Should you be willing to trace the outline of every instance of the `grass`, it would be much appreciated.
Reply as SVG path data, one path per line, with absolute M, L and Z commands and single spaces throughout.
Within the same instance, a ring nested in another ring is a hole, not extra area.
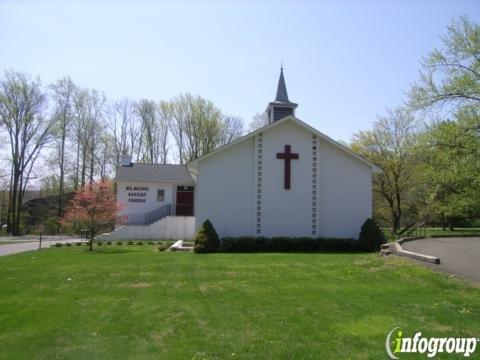
M 480 228 L 455 228 L 454 230 L 450 230 L 448 229 L 444 230 L 441 228 L 427 228 L 427 236 L 438 235 L 446 236 L 450 236 L 454 237 L 460 235 L 476 235 L 480 236 Z
M 447 236 L 451 237 L 468 235 L 475 236 L 480 236 L 480 228 L 454 228 L 454 230 L 449 230 L 448 228 L 444 230 L 441 228 L 426 228 L 426 237 L 435 236 Z M 411 234 L 409 236 L 425 236 L 425 231 L 422 227 L 417 229 L 413 229 Z M 385 235 L 389 240 L 394 240 L 389 228 L 382 228 Z M 405 234 L 401 236 L 397 236 L 397 239 L 406 236 Z
M 406 336 L 420 330 L 426 336 L 479 336 L 480 310 L 480 289 L 474 284 L 452 278 L 396 257 L 382 258 L 375 254 L 280 254 L 274 253 L 201 255 L 190 253 L 157 252 L 155 246 L 103 246 L 90 254 L 85 247 L 57 248 L 8 256 L 0 258 L 0 338 L 2 359 L 46 359 L 57 358 L 80 359 L 142 358 L 149 359 L 337 359 L 385 359 L 385 335 L 395 326 L 403 326 Z M 402 355 L 402 359 L 419 358 Z

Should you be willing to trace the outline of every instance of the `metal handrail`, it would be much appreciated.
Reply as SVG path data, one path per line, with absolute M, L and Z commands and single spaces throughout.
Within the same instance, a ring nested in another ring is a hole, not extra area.
M 175 216 L 178 208 L 183 208 L 184 210 L 191 211 L 193 216 L 194 208 L 192 204 L 166 204 L 161 207 L 154 210 L 150 212 L 143 214 L 130 214 L 128 217 L 128 224 L 135 225 L 147 225 L 153 223 L 162 219 L 167 216 Z
M 145 214 L 145 224 L 149 224 L 159 220 L 167 216 L 172 214 L 171 210 L 172 206 L 171 204 L 167 204 L 157 209 Z

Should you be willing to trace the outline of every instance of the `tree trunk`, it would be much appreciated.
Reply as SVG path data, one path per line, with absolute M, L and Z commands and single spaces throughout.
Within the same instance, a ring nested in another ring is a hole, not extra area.
M 80 140 L 77 139 L 77 148 L 76 163 L 75 174 L 74 185 L 74 189 L 76 190 L 78 189 L 79 181 L 79 174 L 80 156 Z
M 12 202 L 12 198 L 13 178 L 13 163 L 12 166 L 10 179 L 9 190 L 9 195 L 7 207 L 7 219 L 6 217 L 7 225 L 7 233 L 10 234 L 11 234 L 12 230 L 12 226 L 11 228 L 12 222 L 11 223 L 12 208 L 11 206 Z
M 60 180 L 59 189 L 58 212 L 58 217 L 59 219 L 63 217 L 64 203 L 64 172 L 65 174 L 64 167 L 64 151 L 65 147 L 66 127 L 66 123 L 64 118 L 62 133 L 61 145 L 60 154 Z
M 10 232 L 13 236 L 19 236 L 19 230 L 17 226 L 18 206 L 18 195 L 19 175 L 19 171 L 15 165 L 14 170 L 12 187 L 11 196 L 10 209 L 11 215 L 9 224 Z
M 394 236 L 394 238 L 397 234 L 399 230 L 399 225 L 398 218 L 394 215 L 392 219 L 392 232 Z
M 81 178 L 81 187 L 84 187 L 85 183 L 86 171 L 86 144 L 83 145 L 82 154 L 82 159 Z
M 94 227 L 91 227 L 90 230 L 89 248 L 89 251 L 93 251 L 93 242 L 95 231 L 94 232 Z

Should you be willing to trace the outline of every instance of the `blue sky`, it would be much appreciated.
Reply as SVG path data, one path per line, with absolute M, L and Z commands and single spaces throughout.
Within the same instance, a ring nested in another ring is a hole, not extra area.
M 168 99 L 183 92 L 198 94 L 212 101 L 226 113 L 241 116 L 247 124 L 255 113 L 263 111 L 269 101 L 274 99 L 280 64 L 283 59 L 286 81 L 290 99 L 298 103 L 297 116 L 337 140 L 349 141 L 353 132 L 369 128 L 376 117 L 386 108 L 400 105 L 410 84 L 417 79 L 421 57 L 442 44 L 440 38 L 453 18 L 466 14 L 476 22 L 480 22 L 480 3 L 473 1 L 351 1 L 261 1 L 160 2 L 148 1 L 98 2 L 90 1 L 78 2 L 0 1 L 0 70 L 13 69 L 39 75 L 45 84 L 68 74 L 77 84 L 98 89 L 111 98 L 128 97 L 135 98 Z

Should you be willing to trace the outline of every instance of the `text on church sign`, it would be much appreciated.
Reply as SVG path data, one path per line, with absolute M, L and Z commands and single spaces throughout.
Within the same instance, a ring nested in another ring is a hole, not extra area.
M 126 186 L 125 190 L 126 189 L 128 197 L 128 202 L 133 202 L 142 203 L 146 202 L 147 191 L 148 192 L 150 187 L 146 186 Z

